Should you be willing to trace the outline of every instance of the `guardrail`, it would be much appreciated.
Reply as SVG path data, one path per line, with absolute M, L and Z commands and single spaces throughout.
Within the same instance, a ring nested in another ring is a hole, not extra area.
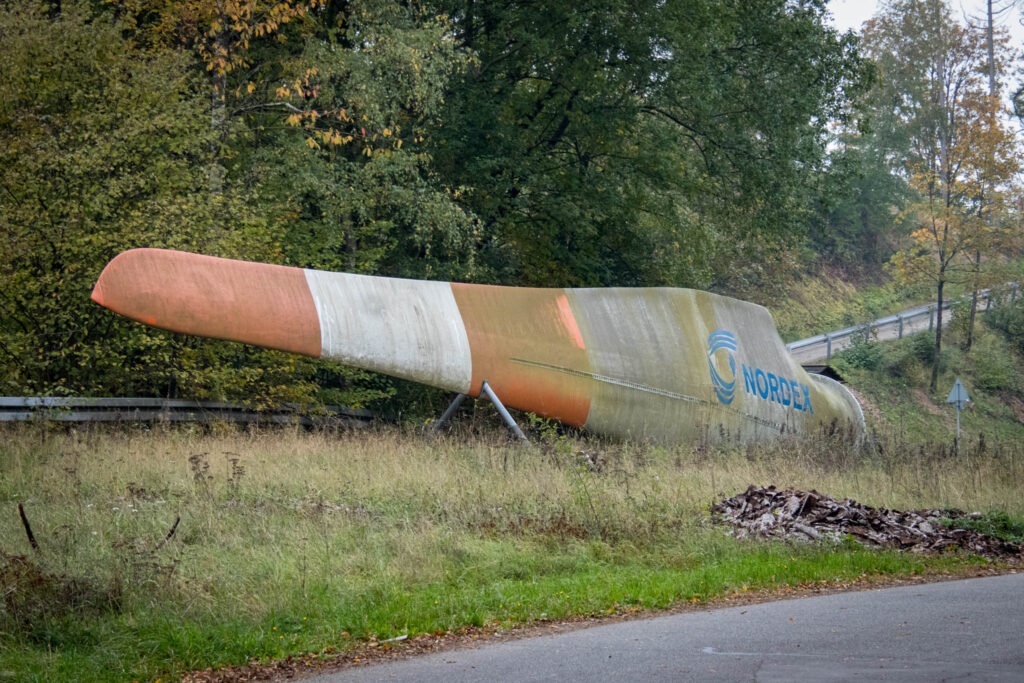
M 17 397 L 0 397 L 0 422 L 15 422 L 35 420 L 48 420 L 64 422 L 92 422 L 143 421 L 166 422 L 209 422 L 222 421 L 240 423 L 296 424 L 308 426 L 343 424 L 354 426 L 367 423 L 376 416 L 369 411 L 338 406 L 325 406 L 310 414 L 302 411 L 299 405 L 290 404 L 270 410 L 259 410 L 238 404 L 170 399 L 144 398 Z
M 905 311 L 869 322 L 829 332 L 786 344 L 790 353 L 818 345 L 824 345 L 824 357 L 826 361 L 830 360 L 835 346 L 840 346 L 842 342 L 860 334 L 867 338 L 872 334 L 888 330 L 895 330 L 897 338 L 902 338 L 906 327 L 910 327 L 927 316 L 929 332 L 934 329 L 937 305 L 933 303 Z M 979 300 L 984 298 L 986 312 L 992 306 L 992 289 L 978 290 Z M 942 302 L 942 310 L 946 311 L 959 301 L 965 301 L 971 299 L 969 294 L 958 300 L 947 300 Z M 1020 286 L 1019 283 L 1008 283 L 1009 293 L 1011 302 L 1016 298 Z

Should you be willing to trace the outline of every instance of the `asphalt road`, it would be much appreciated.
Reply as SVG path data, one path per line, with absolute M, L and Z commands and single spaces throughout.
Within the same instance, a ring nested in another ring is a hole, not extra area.
M 319 681 L 602 681 L 609 680 L 736 681 L 1024 681 L 1024 575 L 1019 574 L 828 595 L 615 623 L 549 636 L 516 640 L 353 669 L 313 679 Z

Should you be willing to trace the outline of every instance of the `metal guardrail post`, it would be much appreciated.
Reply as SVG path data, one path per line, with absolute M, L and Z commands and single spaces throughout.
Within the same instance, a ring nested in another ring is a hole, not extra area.
M 902 339 L 904 331 L 904 321 L 902 313 L 898 313 L 898 339 Z
M 935 317 L 934 316 L 934 306 L 930 304 L 928 308 L 929 316 L 929 332 L 934 330 Z
M 826 362 L 830 361 L 832 353 L 832 340 L 831 333 L 826 333 L 825 338 L 826 336 Z

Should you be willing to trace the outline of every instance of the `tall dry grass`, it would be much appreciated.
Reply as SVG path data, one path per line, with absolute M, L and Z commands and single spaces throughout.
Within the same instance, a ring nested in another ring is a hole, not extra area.
M 135 676 L 164 671 L 168 666 L 197 666 L 254 652 L 281 654 L 351 637 L 419 628 L 456 627 L 493 618 L 496 612 L 527 620 L 544 580 L 593 586 L 599 577 L 629 570 L 627 584 L 651 580 L 669 570 L 689 570 L 740 562 L 730 540 L 705 525 L 709 504 L 753 484 L 810 489 L 876 506 L 902 508 L 947 507 L 1024 514 L 1017 451 L 1005 446 L 951 450 L 886 442 L 862 450 L 840 440 L 796 438 L 763 445 L 702 447 L 615 443 L 563 436 L 545 426 L 529 447 L 511 443 L 504 432 L 458 432 L 440 437 L 394 427 L 339 433 L 287 429 L 257 430 L 167 428 L 67 429 L 30 425 L 0 430 L 0 547 L 6 567 L 0 574 L 9 598 L 0 607 L 0 630 L 23 645 L 17 656 L 29 662 L 28 652 L 61 652 L 66 645 L 154 630 L 148 642 L 157 662 L 124 669 Z M 146 663 L 133 640 L 92 660 L 98 672 L 129 655 Z M 623 598 L 622 587 L 609 583 L 604 594 L 589 595 L 582 604 L 597 609 Z M 22 503 L 41 547 L 32 551 L 15 505 Z M 509 612 L 510 595 L 518 595 L 516 613 Z M 58 670 L 39 663 L 44 678 Z

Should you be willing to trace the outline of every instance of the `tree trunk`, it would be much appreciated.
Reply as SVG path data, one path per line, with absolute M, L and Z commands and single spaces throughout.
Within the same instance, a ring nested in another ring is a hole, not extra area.
M 357 272 L 356 267 L 356 259 L 358 251 L 358 242 L 355 234 L 354 223 L 350 213 L 346 212 L 343 223 L 344 227 L 345 243 L 347 255 L 347 264 L 348 272 L 354 273 Z
M 973 343 L 973 331 L 975 323 L 978 296 L 977 295 L 977 289 L 972 294 L 969 318 L 967 337 L 964 344 L 964 351 L 969 351 Z
M 211 154 L 208 186 L 210 194 L 215 196 L 221 194 L 223 190 L 224 170 L 219 162 L 221 145 L 225 136 L 226 114 L 226 74 L 214 74 L 212 78 L 211 97 L 211 127 L 215 132 L 215 138 L 211 143 L 210 156 Z
M 213 69 L 211 75 L 211 128 L 214 132 L 214 136 L 211 142 L 211 152 L 208 187 L 211 196 L 219 196 L 223 191 L 224 169 L 220 164 L 221 147 L 225 137 L 225 129 L 227 117 L 226 100 L 227 78 L 225 69 Z M 221 29 L 215 37 L 215 54 L 225 53 L 225 32 Z M 217 2 L 217 20 L 223 24 L 226 23 L 222 2 Z M 214 231 L 219 226 L 214 225 Z
M 994 54 L 993 21 L 993 0 L 987 0 L 987 18 L 986 37 L 988 56 L 989 60 L 988 64 L 989 86 L 989 92 L 990 96 L 995 96 L 995 77 Z
M 942 337 L 942 310 L 943 294 L 945 282 L 944 277 L 944 268 L 940 270 L 937 287 L 937 304 L 936 335 L 935 354 L 929 388 L 929 393 L 935 393 L 937 386 Z
M 993 0 L 987 0 L 987 20 L 986 35 L 988 58 L 989 95 L 994 97 L 996 92 L 994 57 L 993 18 Z M 969 351 L 973 343 L 973 334 L 975 323 L 978 297 L 977 292 L 979 284 L 981 253 L 979 248 L 975 253 L 975 276 L 973 280 L 973 288 L 967 337 L 964 350 Z M 988 215 L 982 215 L 985 202 L 991 194 L 991 184 L 987 184 L 985 194 L 979 207 L 979 217 L 983 223 L 988 222 Z
M 980 272 L 980 263 L 981 255 L 980 250 L 976 250 L 975 257 L 975 270 L 972 285 L 973 292 L 972 292 L 969 322 L 966 341 L 964 347 L 964 351 L 969 351 L 973 342 L 973 332 L 976 318 Z

